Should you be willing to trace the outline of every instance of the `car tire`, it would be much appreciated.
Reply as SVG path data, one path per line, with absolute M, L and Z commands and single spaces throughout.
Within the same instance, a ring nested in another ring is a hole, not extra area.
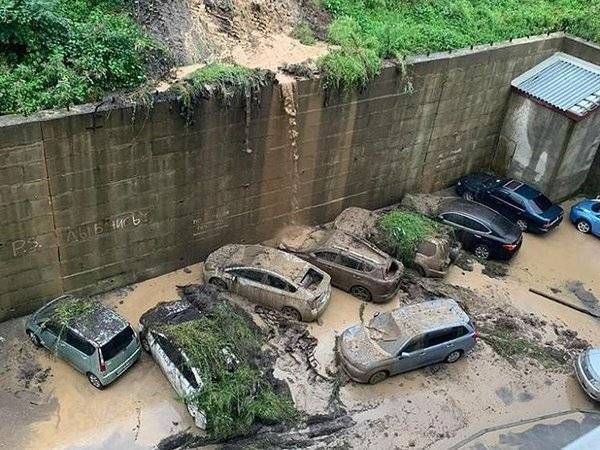
M 488 260 L 490 257 L 491 252 L 488 246 L 484 244 L 480 244 L 475 247 L 475 248 L 473 252 L 475 255 L 477 257 L 484 260 Z
M 151 351 L 150 346 L 147 340 L 144 336 L 140 336 L 140 344 L 142 348 L 145 352 L 150 353 Z
M 299 311 L 294 308 L 290 307 L 282 307 L 281 312 L 286 318 L 297 321 L 301 321 L 302 317 Z
M 40 340 L 37 335 L 34 334 L 31 330 L 27 330 L 26 333 L 31 341 L 35 347 L 41 347 L 42 345 Z
M 463 194 L 463 198 L 466 200 L 470 201 L 474 201 L 474 197 L 473 193 L 469 192 L 470 191 L 465 191 Z
M 387 371 L 383 370 L 375 373 L 369 378 L 369 384 L 373 385 L 382 382 L 388 378 L 389 377 L 389 373 Z
M 358 285 L 351 287 L 350 292 L 351 294 L 356 297 L 363 301 L 368 302 L 372 300 L 372 295 L 370 291 L 366 288 L 362 286 Z
M 445 362 L 450 364 L 456 362 L 462 357 L 463 353 L 461 350 L 456 350 L 447 355 Z
M 522 232 L 526 232 L 527 231 L 529 226 L 528 225 L 527 221 L 523 219 L 518 219 L 516 222 L 516 224 Z
M 211 277 L 208 283 L 222 290 L 227 290 L 227 285 L 223 279 L 216 277 Z
M 88 372 L 87 375 L 88 380 L 92 386 L 99 390 L 103 390 L 104 386 L 96 375 L 93 374 Z
M 581 219 L 576 222 L 576 229 L 582 233 L 586 234 L 590 233 L 591 229 L 591 225 L 590 224 L 587 220 Z

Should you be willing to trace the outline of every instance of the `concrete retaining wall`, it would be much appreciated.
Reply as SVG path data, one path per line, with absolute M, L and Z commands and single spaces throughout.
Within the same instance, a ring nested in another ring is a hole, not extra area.
M 175 101 L 162 101 L 150 109 L 108 105 L 79 107 L 71 111 L 39 114 L 26 119 L 15 117 L 0 117 L 0 271 L 5 282 L 0 286 L 0 320 L 27 312 L 63 291 L 99 292 L 161 274 L 203 259 L 208 252 L 227 242 L 256 242 L 270 237 L 278 228 L 293 221 L 308 223 L 327 222 L 347 206 L 380 207 L 399 200 L 406 191 L 433 191 L 448 186 L 465 173 L 490 167 L 508 99 L 511 80 L 557 51 L 563 50 L 568 39 L 559 34 L 457 52 L 408 59 L 410 91 L 395 67 L 385 68 L 379 78 L 362 93 L 325 96 L 317 80 L 298 80 L 294 97 L 296 117 L 285 114 L 280 85 L 265 87 L 248 114 L 240 100 L 225 109 L 217 100 L 201 101 L 194 111 L 194 125 L 186 126 Z

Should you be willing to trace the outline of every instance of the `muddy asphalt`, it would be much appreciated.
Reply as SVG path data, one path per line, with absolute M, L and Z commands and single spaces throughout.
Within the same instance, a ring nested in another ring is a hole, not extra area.
M 272 446 L 310 445 L 314 447 L 365 448 L 463 448 L 484 449 L 507 448 L 559 448 L 600 424 L 600 407 L 586 398 L 571 371 L 571 358 L 588 345 L 600 346 L 599 320 L 533 293 L 529 289 L 534 288 L 581 307 L 597 309 L 600 296 L 600 239 L 578 233 L 567 221 L 549 236 L 526 235 L 522 250 L 509 266 L 488 263 L 485 267 L 467 256 L 441 281 L 424 280 L 409 274 L 400 293 L 387 305 L 365 304 L 336 289 L 329 307 L 319 322 L 289 330 L 270 315 L 235 299 L 254 314 L 258 323 L 275 330 L 270 345 L 279 352 L 274 375 L 288 382 L 298 409 L 319 418 L 314 423 L 329 421 L 330 428 L 310 425 L 302 436 L 279 433 Z M 128 373 L 104 391 L 96 391 L 86 379 L 61 360 L 29 344 L 23 333 L 25 318 L 0 323 L 0 448 L 140 449 L 155 448 L 159 443 L 182 442 L 173 438 L 194 431 L 191 419 L 154 362 L 145 354 Z M 351 324 L 370 319 L 374 313 L 437 295 L 452 295 L 466 308 L 484 335 L 473 352 L 454 364 L 433 366 L 391 378 L 375 387 L 348 382 L 337 372 L 333 352 L 335 336 Z M 200 264 L 104 295 L 101 299 L 136 324 L 141 314 L 159 301 L 178 299 L 177 286 L 201 281 Z M 502 336 L 516 337 L 532 343 L 532 354 L 512 353 L 502 346 Z M 239 447 L 250 445 L 257 436 L 238 443 Z M 342 414 L 336 422 L 328 418 Z

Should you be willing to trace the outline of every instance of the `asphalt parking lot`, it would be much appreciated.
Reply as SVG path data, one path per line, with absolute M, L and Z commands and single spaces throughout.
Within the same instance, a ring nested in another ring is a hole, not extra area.
M 376 386 L 345 383 L 339 390 L 338 400 L 355 424 L 333 435 L 326 444 L 354 448 L 520 448 L 539 448 L 543 436 L 544 448 L 559 448 L 600 423 L 600 408 L 585 397 L 567 365 L 547 367 L 546 362 L 518 355 L 506 359 L 484 337 L 473 352 L 455 364 L 434 366 L 392 378 Z M 0 324 L 0 430 L 3 436 L 0 448 L 153 449 L 164 438 L 193 427 L 186 410 L 149 356 L 145 354 L 126 375 L 103 391 L 96 391 L 84 377 L 46 351 L 33 348 L 22 333 L 25 317 Z M 474 262 L 471 267 L 453 267 L 444 282 L 424 283 L 425 289 L 454 293 L 468 305 L 478 327 L 506 323 L 541 346 L 561 346 L 567 355 L 579 351 L 567 341 L 575 337 L 589 345 L 600 346 L 598 320 L 531 292 L 530 287 L 591 310 L 600 309 L 600 239 L 578 233 L 568 221 L 548 236 L 526 236 L 522 250 L 508 267 L 490 267 Z M 311 383 L 298 376 L 299 368 L 292 360 L 277 361 L 276 376 L 287 379 L 298 408 L 312 415 L 327 412 L 333 386 L 325 380 L 334 371 L 333 350 L 336 335 L 349 325 L 369 319 L 376 310 L 389 309 L 414 300 L 424 288 L 416 278 L 387 305 L 362 304 L 356 299 L 336 289 L 329 307 L 319 322 L 309 325 L 310 333 L 319 340 L 314 354 L 318 371 L 324 375 L 324 381 Z M 144 311 L 160 301 L 177 299 L 176 286 L 201 281 L 201 265 L 196 265 L 104 295 L 103 299 L 135 324 Z

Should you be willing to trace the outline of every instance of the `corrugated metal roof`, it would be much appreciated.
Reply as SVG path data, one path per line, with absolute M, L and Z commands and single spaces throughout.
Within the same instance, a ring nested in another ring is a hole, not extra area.
M 513 88 L 523 94 L 566 114 L 575 119 L 580 119 L 586 116 L 600 106 L 600 67 L 575 57 L 562 53 L 557 53 L 512 81 Z

